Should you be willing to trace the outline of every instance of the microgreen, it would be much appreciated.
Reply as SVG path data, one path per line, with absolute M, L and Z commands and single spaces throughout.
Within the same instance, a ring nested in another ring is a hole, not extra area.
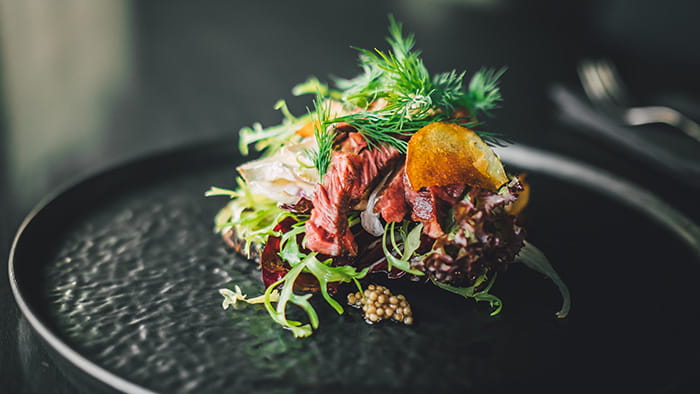
M 431 76 L 421 58 L 421 52 L 415 49 L 415 40 L 413 34 L 404 34 L 402 25 L 389 15 L 388 51 L 357 48 L 361 74 L 349 79 L 335 78 L 333 88 L 313 77 L 293 88 L 293 95 L 315 94 L 314 107 L 306 116 L 294 117 L 282 99 L 274 106 L 284 114 L 283 124 L 266 128 L 257 123 L 240 131 L 240 149 L 244 154 L 248 154 L 248 145 L 255 143 L 255 150 L 264 151 L 266 155 L 276 152 L 284 142 L 300 137 L 294 132 L 310 120 L 316 119 L 315 132 L 318 148 L 309 153 L 321 179 L 327 170 L 333 148 L 334 133 L 328 129 L 329 125 L 339 122 L 349 123 L 364 137 L 371 149 L 380 145 L 390 146 L 406 154 L 407 141 L 413 133 L 431 122 L 455 122 L 472 129 L 483 124 L 477 118 L 482 114 L 490 115 L 490 111 L 497 108 L 502 98 L 498 84 L 506 69 L 481 69 L 472 76 L 466 89 L 464 80 L 467 73 L 454 70 Z M 490 145 L 503 145 L 503 140 L 499 133 L 476 131 Z M 327 100 L 333 100 L 347 111 L 343 114 L 329 114 Z M 455 115 L 459 109 L 464 109 L 466 114 Z
M 219 292 L 224 298 L 222 302 L 222 307 L 225 311 L 230 306 L 236 309 L 238 302 L 242 301 L 251 304 L 257 304 L 264 303 L 265 299 L 264 295 L 259 296 L 251 298 L 248 298 L 247 295 L 242 293 L 242 291 L 238 285 L 235 285 L 233 290 L 226 288 L 220 289 Z M 275 289 L 270 296 L 270 301 L 277 302 L 279 298 L 279 292 Z
M 361 289 L 358 280 L 364 278 L 369 270 L 369 266 L 359 272 L 353 266 L 342 266 L 334 267 L 330 265 L 332 261 L 330 258 L 322 262 L 315 258 L 308 260 L 305 266 L 306 270 L 316 277 L 319 282 L 321 292 L 326 302 L 334 308 L 338 314 L 342 314 L 344 310 L 340 304 L 331 297 L 328 291 L 328 284 L 334 282 L 348 282 L 353 281 Z
M 280 249 L 279 256 L 285 261 L 291 265 L 296 265 L 306 256 L 300 251 L 300 247 L 297 241 L 297 237 L 305 232 L 304 222 L 300 223 L 297 223 L 288 231 L 281 236 L 280 243 Z
M 238 189 L 234 191 L 216 187 L 211 187 L 204 196 L 227 196 L 231 198 L 227 206 L 218 213 L 215 219 L 215 225 L 217 230 L 224 233 L 233 228 L 237 236 L 246 242 L 243 251 L 249 258 L 252 245 L 264 245 L 270 235 L 278 235 L 274 228 L 284 218 L 292 215 L 291 213 L 278 207 L 277 203 L 264 196 L 251 193 L 245 182 L 242 178 L 237 178 Z
M 249 145 L 254 144 L 255 151 L 261 151 L 267 156 L 274 154 L 286 143 L 298 137 L 296 131 L 311 119 L 309 114 L 299 117 L 295 117 L 288 108 L 285 100 L 280 100 L 275 104 L 274 108 L 281 111 L 284 118 L 281 124 L 275 126 L 264 128 L 260 123 L 256 122 L 250 127 L 245 127 L 240 130 L 239 135 L 239 150 L 244 155 L 249 155 Z
M 282 326 L 291 330 L 295 337 L 306 337 L 312 334 L 314 329 L 318 328 L 319 322 L 318 316 L 315 310 L 308 300 L 313 294 L 296 295 L 293 290 L 294 283 L 302 271 L 305 265 L 300 263 L 289 270 L 283 278 L 269 286 L 264 293 L 266 309 L 274 321 Z M 306 313 L 309 319 L 309 323 L 303 324 L 300 322 L 287 319 L 286 312 L 289 301 L 303 309 Z M 271 298 L 274 290 L 281 285 L 282 285 L 276 307 L 273 307 Z M 307 259 L 316 258 L 310 255 Z
M 557 273 L 543 252 L 530 243 L 526 241 L 523 247 L 516 258 L 516 261 L 520 261 L 528 267 L 538 272 L 543 274 L 552 280 L 558 288 L 562 297 L 562 305 L 560 309 L 555 315 L 559 318 L 565 318 L 569 313 L 571 306 L 570 290 Z
M 409 140 L 414 133 L 432 122 L 458 123 L 472 129 L 490 145 L 501 145 L 504 140 L 497 134 L 478 130 L 483 123 L 477 118 L 497 108 L 502 98 L 498 84 L 505 70 L 482 69 L 472 75 L 469 84 L 465 84 L 466 72 L 450 71 L 431 75 L 421 58 L 421 52 L 415 49 L 416 40 L 412 34 L 404 34 L 402 25 L 389 15 L 388 50 L 357 48 L 360 74 L 349 79 L 335 78 L 332 86 L 312 77 L 292 89 L 293 96 L 314 94 L 313 106 L 305 115 L 295 116 L 282 99 L 273 107 L 281 112 L 282 120 L 277 126 L 263 127 L 259 122 L 240 130 L 239 149 L 246 156 L 251 146 L 267 157 L 277 152 L 284 144 L 300 141 L 311 124 L 316 145 L 304 152 L 316 170 L 321 183 L 330 166 L 337 134 L 336 127 L 339 123 L 347 123 L 363 136 L 370 150 L 387 145 L 406 155 Z M 249 256 L 251 245 L 264 245 L 270 236 L 280 237 L 279 257 L 289 265 L 289 271 L 279 280 L 268 287 L 262 296 L 248 299 L 239 288 L 221 290 L 225 308 L 239 301 L 262 302 L 274 321 L 293 332 L 296 337 L 309 336 L 319 325 L 318 315 L 310 302 L 311 294 L 297 294 L 294 290 L 295 281 L 303 274 L 310 274 L 318 281 L 323 298 L 338 314 L 345 310 L 329 293 L 328 284 L 339 282 L 353 282 L 362 293 L 359 281 L 367 275 L 369 268 L 358 270 L 350 265 L 334 266 L 332 259 L 320 260 L 317 254 L 304 249 L 305 222 L 308 218 L 284 210 L 267 197 L 253 194 L 240 177 L 236 191 L 212 187 L 206 196 L 229 196 L 230 202 L 216 217 L 216 228 L 223 233 L 231 229 L 246 242 L 245 251 Z M 394 222 L 386 223 L 380 242 L 389 270 L 395 268 L 416 276 L 425 276 L 424 272 L 411 267 L 411 262 L 426 256 L 417 253 L 424 225 L 405 220 L 398 224 Z M 432 280 L 436 286 L 475 300 L 489 302 L 495 315 L 502 309 L 501 300 L 488 292 L 495 281 L 495 273 L 483 289 L 476 291 L 488 279 L 484 273 L 472 287 L 460 288 Z M 521 257 L 532 260 L 528 265 L 553 278 L 558 285 L 556 273 L 533 252 L 534 257 L 524 253 Z M 288 319 L 287 313 L 291 303 L 306 312 L 308 323 Z M 298 221 L 286 232 L 275 231 L 276 224 L 291 216 Z M 351 227 L 360 222 L 359 213 L 353 212 L 347 218 Z M 560 313 L 568 313 L 568 297 Z M 309 163 L 298 160 L 300 167 L 308 167 Z
M 466 287 L 458 287 L 443 283 L 431 278 L 433 284 L 442 289 L 459 295 L 466 298 L 472 298 L 478 301 L 482 301 L 489 302 L 492 309 L 491 316 L 497 315 L 502 309 L 502 301 L 496 296 L 489 293 L 490 290 L 494 283 L 498 273 L 494 273 L 489 282 L 482 290 L 477 291 L 476 289 L 487 280 L 486 274 L 481 275 L 472 286 Z
M 288 231 L 281 236 L 279 256 L 290 265 L 291 269 L 278 281 L 269 286 L 264 295 L 264 301 L 268 312 L 275 322 L 291 330 L 296 337 L 304 337 L 310 335 L 318 326 L 317 312 L 309 302 L 311 294 L 299 295 L 293 291 L 294 283 L 301 273 L 305 272 L 314 276 L 318 282 L 323 298 L 338 314 L 344 313 L 344 309 L 337 301 L 333 299 L 328 290 L 329 284 L 335 282 L 354 282 L 361 293 L 363 289 L 358 281 L 367 275 L 369 267 L 359 271 L 351 266 L 332 266 L 332 258 L 321 261 L 317 258 L 317 253 L 304 254 L 297 240 L 304 234 L 304 222 L 298 222 Z M 305 310 L 310 322 L 306 324 L 286 319 L 287 307 L 290 302 Z M 276 308 L 272 306 L 274 294 L 273 289 L 281 286 Z
M 424 272 L 411 268 L 409 261 L 420 244 L 420 235 L 423 227 L 422 223 L 414 227 L 410 232 L 406 233 L 406 229 L 402 227 L 398 232 L 395 228 L 396 222 L 390 222 L 385 225 L 384 232 L 382 236 L 382 248 L 387 261 L 389 271 L 394 267 L 408 273 L 418 276 L 423 276 Z M 397 243 L 396 239 L 397 231 L 402 240 Z M 387 237 L 388 233 L 391 245 L 387 244 Z M 400 258 L 395 257 L 394 253 L 401 256 Z M 389 250 L 389 246 L 391 246 L 391 251 Z
M 465 97 L 463 97 L 463 102 L 473 113 L 480 112 L 489 115 L 491 110 L 497 108 L 502 98 L 498 84 L 500 79 L 505 72 L 507 68 L 502 68 L 498 70 L 483 69 L 476 73 L 472 78 L 470 82 L 468 91 Z
M 331 260 L 319 261 L 316 253 L 310 253 L 294 264 L 290 264 L 292 268 L 280 280 L 269 286 L 264 295 L 266 308 L 274 321 L 286 328 L 290 329 L 296 337 L 304 337 L 310 335 L 314 329 L 318 328 L 318 319 L 316 311 L 309 302 L 312 294 L 299 295 L 293 291 L 294 283 L 302 272 L 310 273 L 317 279 L 323 297 L 330 306 L 340 315 L 344 312 L 343 307 L 335 300 L 331 296 L 328 291 L 328 285 L 332 282 L 354 282 L 361 291 L 359 280 L 365 277 L 369 268 L 359 271 L 350 266 L 344 266 L 334 267 L 330 266 Z M 309 319 L 309 324 L 303 324 L 297 321 L 288 320 L 286 316 L 287 306 L 289 302 L 301 307 L 306 313 Z M 282 285 L 276 307 L 272 307 L 273 290 Z

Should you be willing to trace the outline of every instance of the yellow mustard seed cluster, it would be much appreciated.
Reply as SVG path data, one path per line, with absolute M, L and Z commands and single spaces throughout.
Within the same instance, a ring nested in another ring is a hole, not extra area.
M 403 324 L 409 325 L 413 324 L 412 310 L 404 295 L 393 295 L 389 289 L 384 286 L 378 285 L 370 284 L 364 292 L 364 296 L 359 292 L 348 294 L 348 305 L 363 309 L 365 321 L 370 324 L 377 323 L 385 319 L 390 319 Z

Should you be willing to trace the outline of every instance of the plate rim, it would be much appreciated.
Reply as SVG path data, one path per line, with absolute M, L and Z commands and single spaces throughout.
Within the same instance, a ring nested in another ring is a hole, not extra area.
M 622 202 L 648 216 L 683 240 L 700 261 L 700 227 L 684 214 L 644 188 L 600 168 L 566 156 L 520 144 L 512 144 L 506 147 L 493 148 L 506 164 L 532 170 L 592 189 L 618 201 Z M 144 165 L 152 161 L 158 161 L 195 151 L 212 151 L 216 149 L 226 152 L 232 150 L 228 145 L 235 139 L 225 138 L 194 144 L 189 144 L 146 154 L 106 167 L 91 174 L 71 180 L 48 194 L 28 213 L 18 228 L 11 245 L 8 261 L 8 273 L 13 296 L 24 318 L 26 318 L 33 330 L 61 356 L 78 369 L 112 389 L 128 393 L 146 394 L 154 392 L 102 367 L 81 354 L 61 339 L 42 320 L 26 300 L 15 272 L 16 254 L 23 236 L 36 217 L 61 196 L 83 184 L 119 171 L 126 171 L 130 166 Z M 233 158 L 242 156 L 230 151 Z M 601 188 L 601 184 L 607 185 L 609 188 Z

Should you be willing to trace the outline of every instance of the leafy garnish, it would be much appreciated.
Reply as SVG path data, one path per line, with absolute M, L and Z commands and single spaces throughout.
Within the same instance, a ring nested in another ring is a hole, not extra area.
M 237 178 L 238 189 L 234 191 L 216 187 L 211 187 L 204 196 L 229 196 L 231 200 L 226 207 L 219 212 L 214 220 L 217 230 L 224 233 L 233 227 L 237 236 L 245 241 L 244 252 L 249 258 L 252 245 L 264 245 L 270 235 L 278 235 L 274 228 L 284 217 L 292 216 L 290 212 L 279 208 L 276 202 L 264 196 L 251 193 L 245 182 L 242 178 Z
M 321 82 L 315 77 L 311 77 L 306 81 L 293 87 L 292 92 L 293 95 L 298 96 L 309 94 L 312 94 L 323 97 L 327 97 L 331 96 L 331 91 L 328 86 L 328 85 Z
M 340 304 L 331 297 L 328 291 L 328 284 L 332 282 L 349 282 L 354 281 L 361 291 L 361 287 L 358 280 L 364 278 L 370 268 L 358 272 L 351 266 L 332 267 L 330 259 L 323 262 L 318 260 L 315 253 L 310 253 L 297 263 L 292 265 L 291 269 L 278 281 L 269 286 L 264 295 L 266 308 L 274 321 L 286 328 L 290 329 L 296 337 L 305 337 L 310 335 L 319 325 L 317 313 L 309 301 L 313 294 L 298 295 L 293 290 L 295 281 L 302 272 L 307 272 L 311 274 L 318 280 L 322 294 L 327 303 L 336 310 L 339 315 L 345 311 Z M 306 325 L 286 318 L 287 305 L 290 302 L 300 307 L 306 312 L 310 322 Z M 274 291 L 280 284 L 282 286 L 276 308 L 272 306 Z
M 312 256 L 312 259 L 308 259 L 305 267 L 308 272 L 315 276 L 319 283 L 322 294 L 327 303 L 333 307 L 339 315 L 345 311 L 342 306 L 329 295 L 328 290 L 328 284 L 334 282 L 348 282 L 352 281 L 362 290 L 358 280 L 364 278 L 369 270 L 369 266 L 358 272 L 353 266 L 343 266 L 333 267 L 330 265 L 332 261 L 330 258 L 322 262 Z
M 269 286 L 264 295 L 264 301 L 268 312 L 277 323 L 291 330 L 296 337 L 304 337 L 310 335 L 318 326 L 317 312 L 308 301 L 312 294 L 299 295 L 293 292 L 294 283 L 301 273 L 305 272 L 314 276 L 318 282 L 323 298 L 338 314 L 344 313 L 344 309 L 337 301 L 333 299 L 328 290 L 329 284 L 335 282 L 354 282 L 361 293 L 363 289 L 358 281 L 367 275 L 369 267 L 359 271 L 351 266 L 331 266 L 332 259 L 320 261 L 315 252 L 307 254 L 302 252 L 298 240 L 304 233 L 304 221 L 299 221 L 291 229 L 282 235 L 280 241 L 280 257 L 290 265 L 291 269 L 277 282 Z M 310 324 L 303 324 L 286 318 L 287 304 L 290 302 L 300 307 L 307 313 Z M 282 287 L 276 308 L 272 306 L 275 288 L 281 285 Z
M 315 142 L 315 146 L 304 145 L 307 162 L 300 165 L 315 168 L 320 183 L 330 167 L 337 136 L 348 124 L 364 138 L 369 148 L 391 147 L 403 154 L 407 153 L 409 140 L 419 129 L 436 122 L 456 124 L 472 129 L 488 144 L 501 145 L 500 135 L 477 130 L 482 124 L 478 118 L 497 108 L 501 98 L 498 82 L 505 70 L 484 69 L 473 74 L 469 83 L 465 85 L 466 72 L 450 71 L 432 75 L 427 70 L 412 34 L 404 34 L 402 25 L 389 15 L 388 51 L 357 48 L 361 73 L 354 78 L 334 80 L 334 87 L 312 77 L 292 89 L 294 95 L 314 94 L 313 107 L 303 116 L 294 116 L 283 99 L 274 104 L 284 117 L 280 125 L 264 128 L 259 122 L 240 131 L 240 151 L 248 155 L 250 145 L 268 157 L 290 142 Z M 235 230 L 237 236 L 246 241 L 245 252 L 249 254 L 251 244 L 264 245 L 271 236 L 279 237 L 279 257 L 290 268 L 282 278 L 268 286 L 263 296 L 248 299 L 239 288 L 221 290 L 225 308 L 238 302 L 262 302 L 273 320 L 292 331 L 297 338 L 310 335 L 319 325 L 318 315 L 310 302 L 311 294 L 297 294 L 293 287 L 301 275 L 311 275 L 317 280 L 324 300 L 340 315 L 344 308 L 330 296 L 329 285 L 339 282 L 353 282 L 362 293 L 359 281 L 367 275 L 369 267 L 359 271 L 351 265 L 334 266 L 333 259 L 319 259 L 319 255 L 305 248 L 305 221 L 309 218 L 282 209 L 268 197 L 253 194 L 240 177 L 236 191 L 213 187 L 206 195 L 225 195 L 231 198 L 228 206 L 217 215 L 216 222 L 219 231 Z M 389 270 L 396 269 L 417 276 L 423 276 L 428 272 L 417 266 L 426 256 L 417 252 L 421 244 L 423 224 L 405 220 L 398 224 L 394 222 L 386 223 L 380 242 Z M 468 298 L 489 302 L 496 315 L 503 305 L 499 298 L 489 293 L 496 277 L 495 272 L 485 286 L 487 269 L 469 288 L 460 288 L 432 279 L 435 285 Z M 307 314 L 307 323 L 288 319 L 289 304 L 295 304 Z M 275 231 L 277 224 L 291 216 L 297 221 L 286 231 Z M 350 228 L 362 220 L 355 210 L 347 217 Z M 378 221 L 378 235 L 383 225 Z
M 389 36 L 387 40 L 391 48 L 390 53 L 377 50 L 357 49 L 360 53 L 360 65 L 365 73 L 353 79 L 336 81 L 344 98 L 364 110 L 336 118 L 334 121 L 344 121 L 354 126 L 366 138 L 369 145 L 386 144 L 405 154 L 405 136 L 432 122 L 449 121 L 472 127 L 480 124 L 476 119 L 479 113 L 486 113 L 496 107 L 501 98 L 497 82 L 506 69 L 496 71 L 485 69 L 478 72 L 472 77 L 468 90 L 464 89 L 463 82 L 466 72 L 451 71 L 435 75 L 432 79 L 420 56 L 420 51 L 414 50 L 415 41 L 413 35 L 403 35 L 402 26 L 390 16 Z M 465 108 L 470 118 L 455 116 L 455 111 L 459 108 Z M 386 104 L 380 109 L 369 108 L 369 105 L 382 99 Z M 488 140 L 494 140 L 492 133 Z
M 476 290 L 487 278 L 486 274 L 479 277 L 472 286 L 466 287 L 457 287 L 444 283 L 443 283 L 431 278 L 433 284 L 443 289 L 467 298 L 472 298 L 478 301 L 488 301 L 492 309 L 491 316 L 496 315 L 501 312 L 503 304 L 501 300 L 496 296 L 489 293 L 489 291 L 495 282 L 497 273 L 494 273 L 489 282 L 483 290 Z
M 526 241 L 525 242 L 517 257 L 517 261 L 520 261 L 528 267 L 550 278 L 558 288 L 561 294 L 563 300 L 561 309 L 555 314 L 559 318 L 565 318 L 568 314 L 570 310 L 571 304 L 570 292 L 567 286 L 557 273 L 543 252 L 542 252 L 532 244 Z
M 396 222 L 390 222 L 385 225 L 384 232 L 382 236 L 382 249 L 387 260 L 388 270 L 390 270 L 394 267 L 408 273 L 418 276 L 424 276 L 424 272 L 411 268 L 409 260 L 413 257 L 415 251 L 420 245 L 420 236 L 423 226 L 421 222 L 409 232 L 406 231 L 407 226 L 403 226 L 398 232 L 395 228 Z M 387 243 L 387 234 L 389 234 L 389 238 L 391 242 L 391 252 Z M 396 238 L 397 231 L 402 241 L 397 243 Z M 394 253 L 400 255 L 400 258 L 395 257 Z
M 315 106 L 316 110 L 314 114 L 314 134 L 317 144 L 317 148 L 309 154 L 318 172 L 319 181 L 323 183 L 323 176 L 326 172 L 330 164 L 335 133 L 329 129 L 330 107 L 330 102 L 324 104 L 320 95 L 318 95 L 315 102 Z
M 261 124 L 256 122 L 250 127 L 245 127 L 240 130 L 239 135 L 239 150 L 244 155 L 249 155 L 248 145 L 255 143 L 254 147 L 256 151 L 264 151 L 264 155 L 271 155 L 278 151 L 284 144 L 292 140 L 296 135 L 297 130 L 310 120 L 310 115 L 306 115 L 299 117 L 295 117 L 288 108 L 284 100 L 279 100 L 274 107 L 282 112 L 284 119 L 282 123 L 276 126 L 263 128 Z
M 245 302 L 249 304 L 257 304 L 264 303 L 265 299 L 264 295 L 259 296 L 251 298 L 247 298 L 247 295 L 243 294 L 242 291 L 238 285 L 235 285 L 233 290 L 226 288 L 220 289 L 219 292 L 224 298 L 222 303 L 222 307 L 225 311 L 230 306 L 236 308 L 239 301 Z M 275 290 L 271 294 L 269 299 L 273 302 L 277 302 L 279 298 L 279 292 Z
M 258 124 L 242 129 L 240 143 L 242 153 L 247 154 L 248 145 L 254 143 L 257 150 L 276 151 L 286 139 L 297 138 L 295 132 L 313 117 L 326 119 L 315 124 L 318 147 L 312 157 L 321 178 L 327 169 L 332 148 L 332 140 L 326 127 L 332 123 L 343 122 L 349 123 L 361 133 L 371 148 L 380 145 L 392 146 L 402 153 L 406 153 L 406 141 L 413 133 L 431 122 L 452 122 L 471 128 L 481 125 L 477 118 L 482 114 L 490 115 L 490 111 L 497 107 L 502 98 L 498 84 L 506 69 L 483 69 L 475 72 L 465 90 L 466 72 L 450 71 L 431 76 L 421 58 L 421 52 L 415 49 L 415 40 L 412 34 L 404 35 L 402 25 L 389 15 L 389 34 L 387 41 L 391 50 L 354 48 L 359 52 L 359 65 L 363 72 L 353 78 L 347 79 L 338 78 L 334 79 L 335 89 L 313 77 L 293 88 L 293 95 L 316 94 L 315 109 L 305 116 L 297 118 L 290 113 L 282 100 L 275 105 L 286 116 L 282 124 L 264 129 Z M 500 133 L 477 131 L 488 144 L 502 145 Z M 345 109 L 345 113 L 329 115 L 324 100 L 335 100 Z
M 505 72 L 507 68 L 502 68 L 498 70 L 488 69 L 482 69 L 473 76 L 470 82 L 468 91 L 465 97 L 461 97 L 462 103 L 474 113 L 481 112 L 490 116 L 490 111 L 497 108 L 502 98 L 499 86 L 499 80 Z
M 265 301 L 265 306 L 272 319 L 282 326 L 291 330 L 295 337 L 306 337 L 312 334 L 313 330 L 318 328 L 319 323 L 318 316 L 314 308 L 308 301 L 312 294 L 296 295 L 293 290 L 294 283 L 306 264 L 300 263 L 289 270 L 283 278 L 269 286 L 264 293 Z M 300 322 L 287 319 L 286 312 L 289 301 L 303 309 L 306 313 L 310 321 L 307 325 Z M 282 286 L 276 308 L 272 306 L 272 293 L 280 284 Z M 308 259 L 315 258 L 315 257 L 309 255 Z
M 290 230 L 282 234 L 280 241 L 280 250 L 279 255 L 282 260 L 285 261 L 291 265 L 295 265 L 301 262 L 301 261 L 306 255 L 300 251 L 300 247 L 297 241 L 297 237 L 305 232 L 304 222 L 297 222 L 292 226 Z

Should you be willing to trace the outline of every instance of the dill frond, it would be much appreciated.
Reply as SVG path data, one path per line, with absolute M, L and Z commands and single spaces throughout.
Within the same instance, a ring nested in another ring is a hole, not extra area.
M 294 131 L 313 118 L 318 149 L 308 153 L 322 178 L 329 166 L 335 133 L 326 127 L 337 122 L 347 122 L 361 133 L 371 148 L 381 145 L 389 145 L 404 153 L 410 135 L 428 123 L 441 121 L 459 123 L 469 128 L 483 124 L 477 120 L 480 115 L 490 116 L 492 110 L 498 108 L 502 99 L 498 83 L 506 69 L 481 69 L 473 75 L 465 89 L 466 72 L 453 70 L 431 76 L 421 58 L 421 52 L 415 49 L 416 40 L 412 34 L 404 34 L 402 25 L 390 14 L 387 40 L 390 50 L 353 48 L 359 52 L 360 74 L 350 79 L 334 78 L 334 89 L 313 77 L 295 87 L 293 95 L 316 94 L 315 107 L 306 117 L 294 118 L 282 103 L 278 108 L 286 115 L 283 125 L 264 129 L 259 125 L 241 130 L 241 150 L 246 153 L 248 144 L 254 143 L 257 150 L 276 151 L 286 139 L 295 138 Z M 331 118 L 331 113 L 324 103 L 328 99 L 339 101 L 347 111 L 345 115 Z M 504 140 L 498 134 L 477 131 L 489 145 L 503 145 Z M 455 117 L 455 112 L 466 110 L 468 118 Z
M 466 103 L 471 113 L 475 114 L 479 112 L 489 115 L 491 110 L 498 108 L 499 104 L 502 100 L 499 85 L 500 79 L 507 69 L 505 67 L 497 70 L 493 69 L 481 69 L 473 76 L 470 82 L 466 98 Z
M 318 94 L 315 100 L 315 112 L 312 117 L 314 118 L 314 134 L 317 144 L 317 148 L 309 154 L 316 170 L 317 168 L 320 183 L 323 183 L 323 178 L 330 164 L 335 133 L 329 129 L 330 107 L 329 103 L 324 103 L 322 96 Z

